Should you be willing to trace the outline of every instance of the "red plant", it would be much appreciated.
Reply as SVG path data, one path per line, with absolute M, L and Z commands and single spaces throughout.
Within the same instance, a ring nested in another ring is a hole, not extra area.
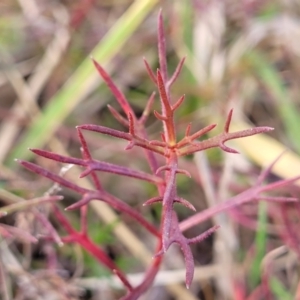
M 177 134 L 174 119 L 175 110 L 183 103 L 185 96 L 180 97 L 175 103 L 171 102 L 170 88 L 177 79 L 184 63 L 184 58 L 180 61 L 173 75 L 169 77 L 167 68 L 165 38 L 161 12 L 158 19 L 158 50 L 160 67 L 155 74 L 145 59 L 145 65 L 150 77 L 158 89 L 161 106 L 161 112 L 154 111 L 155 117 L 163 123 L 163 133 L 161 133 L 161 140 L 149 140 L 145 128 L 145 124 L 155 98 L 154 92 L 150 97 L 140 118 L 137 117 L 129 102 L 102 67 L 97 62 L 93 61 L 96 68 L 102 78 L 110 89 L 126 115 L 127 120 L 113 108 L 108 107 L 114 117 L 122 124 L 128 127 L 128 133 L 98 125 L 87 124 L 78 126 L 77 131 L 82 148 L 82 158 L 68 157 L 42 150 L 30 149 L 37 155 L 59 162 L 78 165 L 85 168 L 80 177 L 91 176 L 95 189 L 91 190 L 82 187 L 67 180 L 61 176 L 54 174 L 33 163 L 22 161 L 17 161 L 26 168 L 63 186 L 76 192 L 81 195 L 81 199 L 67 208 L 67 210 L 80 208 L 81 218 L 81 228 L 79 232 L 75 230 L 57 206 L 53 205 L 55 215 L 67 233 L 61 240 L 66 243 L 77 243 L 119 277 L 127 289 L 127 294 L 121 299 L 132 300 L 136 299 L 150 287 L 158 271 L 162 261 L 163 255 L 173 243 L 178 243 L 184 255 L 186 267 L 186 285 L 188 289 L 193 279 L 194 269 L 194 262 L 190 244 L 200 242 L 217 230 L 219 226 L 215 226 L 193 238 L 186 238 L 182 232 L 187 229 L 200 223 L 218 213 L 253 200 L 263 199 L 273 201 L 295 201 L 295 198 L 265 196 L 260 193 L 294 182 L 297 178 L 281 181 L 263 186 L 262 183 L 272 166 L 262 173 L 255 186 L 219 205 L 205 210 L 179 223 L 176 213 L 173 209 L 174 203 L 179 203 L 190 209 L 195 210 L 192 204 L 178 195 L 177 191 L 176 178 L 178 174 L 190 175 L 188 171 L 179 168 L 179 158 L 191 154 L 210 148 L 217 147 L 228 153 L 237 153 L 237 151 L 225 145 L 227 141 L 273 130 L 269 127 L 257 127 L 235 132 L 229 132 L 232 115 L 232 109 L 229 113 L 222 133 L 213 137 L 199 141 L 198 139 L 215 128 L 217 124 L 212 124 L 193 133 L 191 123 L 187 126 L 185 135 L 181 140 L 177 140 Z M 152 265 L 146 273 L 143 282 L 136 287 L 132 287 L 125 275 L 106 254 L 100 247 L 96 245 L 88 236 L 86 216 L 89 202 L 94 199 L 105 202 L 118 211 L 125 213 L 138 222 L 152 234 L 157 237 L 157 246 Z M 157 186 L 158 196 L 145 201 L 144 206 L 159 202 L 163 203 L 160 228 L 158 229 L 146 220 L 142 215 L 120 199 L 104 190 L 98 177 L 96 171 L 108 172 L 149 182 Z M 122 166 L 96 160 L 92 158 L 86 141 L 83 134 L 85 130 L 97 132 L 128 141 L 127 150 L 137 147 L 144 149 L 152 174 L 145 173 Z M 161 166 L 158 163 L 156 155 L 162 156 L 165 160 L 165 164 Z

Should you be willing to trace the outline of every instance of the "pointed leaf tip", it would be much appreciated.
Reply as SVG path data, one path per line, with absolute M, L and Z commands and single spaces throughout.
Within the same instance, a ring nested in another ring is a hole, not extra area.
M 74 205 L 71 205 L 69 206 L 65 208 L 64 207 L 64 211 L 70 211 L 76 209 L 72 207 Z
M 163 171 L 167 171 L 170 170 L 170 167 L 169 167 L 165 165 L 160 167 L 155 171 L 156 176 L 157 175 L 161 172 Z
M 159 10 L 158 15 L 159 18 L 162 18 L 162 6 Z
M 276 128 L 270 127 L 264 127 L 268 130 L 266 131 L 271 131 L 275 129 Z
M 225 124 L 224 128 L 224 132 L 227 133 L 229 132 L 229 128 L 230 126 L 233 113 L 233 109 L 231 109 L 228 114 Z
M 192 177 L 190 173 L 191 172 L 186 171 L 188 170 L 181 169 L 177 169 L 176 172 L 176 173 L 185 175 L 190 178 Z
M 59 247 L 63 247 L 64 245 L 64 243 L 63 242 L 59 242 L 57 243 Z

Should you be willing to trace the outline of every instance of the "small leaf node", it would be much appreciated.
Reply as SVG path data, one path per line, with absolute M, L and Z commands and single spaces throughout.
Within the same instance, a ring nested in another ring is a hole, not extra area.
M 224 132 L 227 133 L 229 132 L 229 129 L 232 117 L 233 111 L 233 110 L 232 108 L 229 112 L 229 113 L 226 120 L 224 128 Z
M 131 113 L 129 112 L 128 113 L 129 130 L 129 134 L 130 133 L 132 137 L 133 137 L 137 136 L 135 134 L 135 126 L 133 117 Z
M 139 124 L 144 125 L 146 122 L 152 108 L 155 98 L 156 93 L 154 92 L 153 92 L 148 100 L 145 108 L 142 115 L 139 120 L 138 119 Z
M 175 198 L 174 201 L 175 203 L 179 203 L 188 208 L 194 211 L 196 211 L 196 209 L 190 202 L 183 198 Z
M 188 244 L 192 244 L 201 242 L 205 239 L 207 238 L 220 228 L 220 225 L 216 225 L 207 230 L 203 233 L 193 238 L 187 239 Z
M 190 171 L 189 173 L 187 170 L 181 169 L 177 169 L 176 172 L 176 173 L 185 175 L 189 177 L 190 179 L 191 177 Z
M 157 77 L 158 87 L 160 95 L 161 102 L 163 107 L 163 112 L 164 110 L 167 118 L 168 118 L 173 116 L 172 112 L 172 108 L 169 101 L 165 87 L 164 81 L 161 73 L 159 69 L 157 71 Z
M 198 138 L 199 138 L 210 131 L 216 127 L 216 124 L 212 124 L 205 127 L 201 129 L 195 133 L 191 135 L 190 134 L 191 126 L 191 122 L 187 127 L 186 129 L 185 136 L 181 141 L 176 144 L 176 148 L 179 149 L 188 145 L 193 145 L 193 141 Z
M 175 71 L 172 76 L 167 83 L 167 87 L 170 88 L 172 85 L 177 79 L 182 69 L 184 62 L 186 58 L 187 57 L 183 57 L 178 64 L 175 70 Z
M 155 203 L 162 202 L 163 198 L 164 197 L 158 196 L 156 197 L 155 197 L 148 199 L 145 203 L 144 201 L 143 206 L 147 206 Z
M 167 143 L 161 141 L 155 140 L 151 140 L 153 141 L 149 141 L 149 144 L 155 146 L 163 147 L 163 148 L 167 147 Z
M 136 144 L 134 141 L 130 141 L 124 149 L 127 150 L 131 150 Z
M 183 102 L 185 98 L 185 95 L 184 95 L 180 97 L 172 107 L 172 111 L 174 111 L 178 108 L 180 107 L 180 106 Z
M 199 130 L 195 133 L 190 136 L 190 137 L 192 141 L 198 138 L 199 138 L 210 131 L 214 129 L 217 125 L 218 124 L 211 124 Z
M 164 166 L 159 167 L 156 171 L 156 175 L 157 175 L 162 172 L 165 171 L 170 171 L 170 166 L 166 165 Z
M 159 113 L 158 113 L 155 109 L 154 112 L 153 112 L 156 118 L 161 121 L 167 121 L 168 119 L 168 118 Z
M 189 137 L 191 129 L 192 123 L 189 123 L 187 126 L 185 133 L 185 137 Z
M 149 64 L 145 58 L 143 58 L 144 63 L 149 76 L 154 83 L 156 86 L 157 84 L 157 82 L 156 77 Z
M 69 211 L 77 209 L 89 203 L 94 198 L 92 194 L 91 196 L 91 193 L 88 193 L 84 194 L 80 200 L 73 204 L 72 204 L 65 208 L 65 211 Z
M 195 207 L 188 201 L 186 199 L 178 197 L 177 197 L 173 199 L 174 204 L 175 203 L 178 203 L 183 205 L 188 208 L 194 211 L 196 211 Z M 151 205 L 157 203 L 161 202 L 163 201 L 163 197 L 157 196 L 159 197 L 154 197 L 150 199 L 143 203 L 143 206 Z
M 233 153 L 237 154 L 240 153 L 236 150 L 227 146 L 224 144 L 227 140 L 225 137 L 224 139 L 220 139 L 219 146 L 222 150 L 229 153 Z

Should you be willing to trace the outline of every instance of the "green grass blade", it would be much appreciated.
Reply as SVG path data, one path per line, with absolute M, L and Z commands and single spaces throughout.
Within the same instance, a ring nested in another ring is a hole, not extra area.
M 259 204 L 258 226 L 255 240 L 255 255 L 254 259 L 250 273 L 250 279 L 252 287 L 256 287 L 259 282 L 260 282 L 261 276 L 261 262 L 266 252 L 267 234 L 266 230 L 267 218 L 267 203 L 262 201 Z
M 272 277 L 269 282 L 272 292 L 276 295 L 276 299 L 293 300 L 294 298 L 292 294 L 288 291 L 286 289 L 279 280 L 278 280 L 274 277 Z
M 8 166 L 12 167 L 14 158 L 27 159 L 32 155 L 30 151 L 26 151 L 28 147 L 36 148 L 41 147 L 48 141 L 59 126 L 70 113 L 86 96 L 87 87 L 95 86 L 100 80 L 99 76 L 94 67 L 88 56 L 82 63 L 61 89 L 57 92 L 49 102 L 42 114 L 35 119 L 26 133 L 10 154 L 6 162 Z M 111 29 L 93 50 L 90 54 L 101 64 L 107 64 L 121 48 L 154 6 L 158 0 L 136 0 L 118 20 Z

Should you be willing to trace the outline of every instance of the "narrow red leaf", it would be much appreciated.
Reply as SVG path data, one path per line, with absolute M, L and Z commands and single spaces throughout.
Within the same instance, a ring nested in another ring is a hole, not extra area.
M 167 147 L 167 144 L 164 142 L 156 140 L 149 141 L 149 144 L 152 145 L 162 147 L 164 148 Z
M 167 84 L 168 87 L 171 87 L 172 85 L 177 79 L 181 71 L 186 57 L 183 57 L 178 64 L 173 75 L 172 76 L 169 80 Z
M 174 105 L 172 105 L 172 110 L 175 111 L 179 106 L 180 108 L 180 106 L 183 102 L 185 98 L 185 95 L 182 96 L 176 101 Z
M 142 148 L 155 152 L 164 156 L 166 156 L 164 152 L 160 147 L 156 147 L 150 144 L 148 140 L 140 138 L 140 137 L 136 140 L 132 141 L 132 135 L 128 133 L 123 132 L 99 125 L 86 124 L 84 125 L 78 126 L 76 127 L 85 130 L 97 132 L 108 135 L 126 140 L 131 142 L 131 144 L 126 147 L 128 149 L 133 147 L 134 146 L 142 147 Z
M 188 244 L 192 244 L 196 243 L 201 242 L 205 239 L 207 238 L 220 228 L 220 226 L 218 225 L 216 225 L 207 230 L 203 233 L 193 238 L 187 239 L 188 243 Z
M 195 207 L 188 201 L 183 198 L 179 198 L 177 197 L 173 199 L 174 204 L 175 203 L 179 203 L 190 209 L 194 211 L 196 211 Z M 163 201 L 163 197 L 157 196 L 159 197 L 154 197 L 150 199 L 143 203 L 143 206 L 151 205 L 157 203 L 161 202 Z
M 158 120 L 165 121 L 169 120 L 167 118 L 167 117 L 164 116 L 159 113 L 155 110 L 153 111 L 155 112 L 153 112 L 155 116 Z
M 133 115 L 129 112 L 128 113 L 128 118 L 129 128 L 129 132 L 132 137 L 135 137 L 135 127 Z
M 192 123 L 189 123 L 187 126 L 185 133 L 185 137 L 188 137 L 190 134 Z
M 45 158 L 56 161 L 68 164 L 73 164 L 83 166 L 85 165 L 85 163 L 82 159 L 60 155 L 49 151 L 37 149 L 29 149 L 29 150 L 38 155 Z
M 142 115 L 139 120 L 139 124 L 143 124 L 144 125 L 146 123 L 147 119 L 150 114 L 151 110 L 152 107 L 155 99 L 155 94 L 157 93 L 153 92 L 148 100 Z
M 224 132 L 227 133 L 229 132 L 229 129 L 232 117 L 233 111 L 233 110 L 232 108 L 229 112 L 229 113 L 226 120 L 224 128 Z
M 149 76 L 155 85 L 157 84 L 156 76 L 155 75 L 150 66 L 145 58 L 143 58 L 144 64 L 145 62 L 146 69 L 148 73 Z
M 165 83 L 167 81 L 168 76 L 167 71 L 166 52 L 166 46 L 164 28 L 162 13 L 162 10 L 160 10 L 158 17 L 158 54 L 159 58 L 160 68 L 162 72 L 162 77 Z
M 90 160 L 92 161 L 86 161 L 87 170 L 86 170 L 82 173 L 80 177 L 83 177 L 89 174 L 90 172 L 95 171 L 100 171 L 108 173 L 116 174 L 133 178 L 150 182 L 150 183 L 161 184 L 163 183 L 163 181 L 160 177 L 140 171 L 132 169 L 128 167 L 110 163 L 94 160 Z
M 88 146 L 84 137 L 82 133 L 80 128 L 76 128 L 79 139 L 82 146 L 82 156 L 85 160 L 89 161 L 92 159 Z M 93 172 L 92 171 L 91 175 L 93 182 L 95 186 L 98 190 L 102 190 L 102 186 L 99 179 L 95 173 Z
M 225 151 L 229 151 L 229 152 L 233 151 L 236 152 L 235 150 L 228 147 L 224 145 L 225 142 L 234 139 L 241 138 L 254 135 L 257 134 L 267 132 L 272 130 L 275 128 L 267 127 L 256 127 L 254 128 L 248 129 L 236 132 L 230 133 L 222 133 L 216 136 L 203 141 L 198 142 L 194 142 L 194 143 L 178 150 L 179 157 L 180 156 L 182 156 L 192 154 L 196 152 L 205 150 L 210 148 L 219 147 L 223 149 Z
M 125 127 L 128 127 L 129 125 L 128 121 L 114 108 L 110 105 L 107 105 L 108 108 L 111 113 L 117 121 Z
M 166 117 L 168 118 L 172 116 L 173 116 L 172 111 L 172 109 L 170 103 L 169 98 L 167 94 L 163 77 L 161 72 L 158 68 L 157 73 L 157 83 L 159 91 L 162 106 L 162 110 Z
M 77 185 L 65 179 L 60 176 L 48 171 L 45 169 L 35 164 L 26 161 L 18 160 L 17 161 L 18 163 L 23 166 L 29 170 L 33 172 L 49 179 L 54 182 L 58 183 L 60 185 L 75 191 L 79 193 L 79 194 L 83 194 L 87 192 L 88 190 Z
M 104 81 L 107 85 L 126 114 L 131 113 L 133 116 L 134 114 L 134 113 L 129 103 L 124 95 L 117 87 L 114 83 L 111 78 L 108 74 L 102 67 L 98 62 L 93 59 L 92 60 L 97 70 Z

